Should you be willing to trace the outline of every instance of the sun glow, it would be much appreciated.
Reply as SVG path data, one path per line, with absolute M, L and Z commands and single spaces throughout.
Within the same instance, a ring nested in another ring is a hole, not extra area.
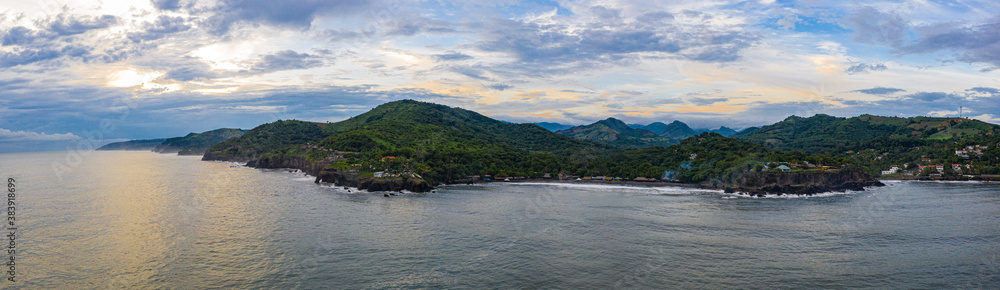
M 165 74 L 162 72 L 151 71 L 143 72 L 137 71 L 133 69 L 129 69 L 116 72 L 109 75 L 107 85 L 114 87 L 133 87 L 149 83 L 159 78 Z

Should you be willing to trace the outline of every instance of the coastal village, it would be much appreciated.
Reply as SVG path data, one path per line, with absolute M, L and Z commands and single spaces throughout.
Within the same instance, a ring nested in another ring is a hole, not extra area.
M 953 179 L 957 178 L 962 179 L 977 179 L 1000 180 L 1000 175 L 994 174 L 983 174 L 977 164 L 984 156 L 984 152 L 991 148 L 990 146 L 978 145 L 967 145 L 969 146 L 959 147 L 953 150 L 955 158 L 933 158 L 925 155 L 921 156 L 920 160 L 912 163 L 893 164 L 886 169 L 880 172 L 883 178 L 916 179 L 920 178 L 937 179 Z M 957 163 L 949 162 L 957 159 L 961 161 Z M 1000 146 L 999 142 L 996 146 Z

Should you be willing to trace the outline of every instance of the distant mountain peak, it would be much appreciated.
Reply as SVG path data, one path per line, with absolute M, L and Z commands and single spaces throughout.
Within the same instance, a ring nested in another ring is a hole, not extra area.
M 650 131 L 643 128 L 633 128 L 623 121 L 610 117 L 588 125 L 583 125 L 559 131 L 557 133 L 579 139 L 601 142 L 615 145 L 633 147 L 646 147 L 660 145 L 664 146 L 675 143 L 672 139 L 662 137 Z

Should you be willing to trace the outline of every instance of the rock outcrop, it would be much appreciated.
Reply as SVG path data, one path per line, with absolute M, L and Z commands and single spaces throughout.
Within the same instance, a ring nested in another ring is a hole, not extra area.
M 239 158 L 231 156 L 220 154 L 215 153 L 210 151 L 203 153 L 202 161 L 223 161 L 232 162 L 247 163 L 252 159 L 243 158 Z
M 348 186 L 370 191 L 396 191 L 407 190 L 413 192 L 427 192 L 433 189 L 428 183 L 422 180 L 417 180 L 406 178 L 386 180 L 359 177 L 355 174 L 348 172 L 340 172 L 333 168 L 323 168 L 317 176 L 315 182 L 318 183 L 322 182 L 331 183 L 341 186 Z
M 316 176 L 315 182 L 333 183 L 338 186 L 354 187 L 372 192 L 379 191 L 398 191 L 407 190 L 413 192 L 428 192 L 434 188 L 423 180 L 406 178 L 396 179 L 377 179 L 361 177 L 352 172 L 340 172 L 333 168 L 326 168 L 327 163 L 321 163 L 312 162 L 303 157 L 297 156 L 285 156 L 283 157 L 270 157 L 248 160 L 245 166 L 256 168 L 278 169 L 283 168 L 298 169 L 309 175 Z M 243 162 L 226 156 L 213 156 L 206 152 L 202 160 Z
M 245 166 L 256 168 L 261 168 L 276 169 L 283 168 L 298 169 L 310 175 L 318 176 L 319 172 L 324 168 L 326 164 L 312 162 L 301 156 L 290 156 L 286 157 L 271 157 L 249 160 Z
M 755 196 L 762 196 L 768 194 L 780 195 L 785 194 L 810 195 L 826 192 L 863 191 L 865 187 L 885 185 L 866 172 L 858 168 L 846 168 L 835 172 L 766 172 L 749 174 L 721 187 L 728 193 L 743 193 Z

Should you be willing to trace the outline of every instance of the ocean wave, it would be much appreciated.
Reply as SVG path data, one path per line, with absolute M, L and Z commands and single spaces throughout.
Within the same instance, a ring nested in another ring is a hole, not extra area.
M 827 198 L 831 197 L 853 195 L 864 192 L 865 191 L 853 191 L 849 190 L 842 192 L 837 192 L 835 191 L 819 193 L 811 195 L 791 194 L 784 194 L 780 195 L 774 194 L 769 194 L 762 196 L 754 196 L 746 194 L 736 193 L 723 193 L 724 197 L 729 199 L 734 198 L 761 199 L 798 199 L 821 198 Z
M 575 183 L 557 183 L 535 182 L 518 182 L 514 183 L 501 183 L 500 186 L 545 186 L 565 188 L 580 189 L 607 190 L 614 190 L 637 191 L 650 194 L 675 194 L 710 193 L 722 193 L 723 191 L 719 190 L 666 185 L 660 186 L 653 186 L 631 185 L 623 184 L 619 185 L 611 184 L 597 184 Z

